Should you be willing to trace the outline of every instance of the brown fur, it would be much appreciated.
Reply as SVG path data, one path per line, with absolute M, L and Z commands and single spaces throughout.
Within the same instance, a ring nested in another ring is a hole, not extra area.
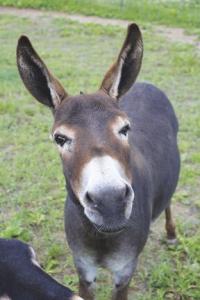
M 108 155 L 119 161 L 124 168 L 125 173 L 131 182 L 132 177 L 129 163 L 130 149 L 129 145 L 124 145 L 115 135 L 112 129 L 112 125 L 119 116 L 127 118 L 126 114 L 120 111 L 116 103 L 100 93 L 90 95 L 80 95 L 75 97 L 71 97 L 62 102 L 61 106 L 55 112 L 55 122 L 53 128 L 53 132 L 56 131 L 56 128 L 62 125 L 68 127 L 74 131 L 76 136 L 74 150 L 69 158 L 67 154 L 62 156 L 64 171 L 67 176 L 70 180 L 70 184 L 73 186 L 73 190 L 76 195 L 80 185 L 80 179 L 81 173 L 85 165 L 94 157 L 99 156 Z M 103 110 L 105 112 L 104 121 L 101 116 Z

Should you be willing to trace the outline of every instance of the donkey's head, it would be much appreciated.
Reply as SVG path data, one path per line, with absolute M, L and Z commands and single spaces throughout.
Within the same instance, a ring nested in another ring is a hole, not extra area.
M 132 85 L 135 80 L 140 69 L 142 58 L 142 39 L 140 31 L 136 24 L 130 24 L 126 38 L 117 60 L 106 74 L 100 88 L 96 93 L 87 95 L 69 96 L 59 82 L 54 78 L 33 48 L 27 37 L 23 36 L 19 39 L 17 50 L 17 62 L 20 75 L 26 87 L 37 100 L 51 108 L 54 116 L 54 123 L 52 131 L 52 136 L 59 150 L 63 165 L 64 173 L 69 191 L 73 194 L 73 198 L 82 206 L 84 213 L 99 231 L 106 232 L 118 231 L 124 227 L 131 215 L 134 193 L 132 186 L 132 177 L 130 167 L 130 150 L 128 134 L 130 129 L 130 123 L 126 114 L 118 107 L 118 100 Z

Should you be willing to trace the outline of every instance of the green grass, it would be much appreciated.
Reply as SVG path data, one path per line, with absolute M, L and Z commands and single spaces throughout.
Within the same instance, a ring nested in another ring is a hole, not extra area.
M 79 24 L 74 22 L 68 22 L 62 18 L 56 19 L 43 17 L 32 19 L 5 16 L 0 16 L 0 42 L 1 46 L 0 67 L 0 164 L 0 236 L 5 237 L 17 237 L 32 244 L 35 249 L 44 268 L 63 283 L 76 290 L 77 286 L 77 276 L 73 266 L 72 258 L 65 240 L 63 220 L 63 210 L 66 191 L 59 156 L 54 146 L 48 138 L 52 122 L 52 117 L 50 111 L 35 101 L 24 88 L 17 71 L 15 59 L 15 50 L 18 37 L 23 33 L 29 35 L 34 45 L 54 74 L 59 78 L 70 94 L 78 94 L 80 90 L 85 92 L 95 91 L 99 85 L 104 74 L 116 55 L 121 44 L 125 34 L 124 30 L 115 27 Z M 199 80 L 200 60 L 196 49 L 190 45 L 174 44 L 168 42 L 160 36 L 152 32 L 150 27 L 144 34 L 145 53 L 142 70 L 139 80 L 145 80 L 150 81 L 166 91 L 174 106 L 178 116 L 180 124 L 179 143 L 181 152 L 182 168 L 179 185 L 173 200 L 179 239 L 179 245 L 175 247 L 168 247 L 165 243 L 164 225 L 162 217 L 153 227 L 153 231 L 141 257 L 135 277 L 132 281 L 130 291 L 130 299 L 143 300 L 179 299 L 190 300 L 200 300 L 200 201 L 199 197 L 200 191 L 200 124 L 199 120 L 200 104 L 199 97 L 200 91 Z M 110 292 L 111 282 L 110 277 L 106 271 L 100 270 L 97 300 L 107 300 Z
M 88 0 L 59 0 L 61 1 L 53 0 L 49 1 L 39 0 L 0 0 L 0 5 L 23 7 L 39 8 L 51 10 L 65 11 L 71 13 L 79 13 L 89 15 L 94 15 L 104 17 L 125 19 L 141 23 L 148 22 L 183 27 L 188 30 L 192 28 L 196 30 L 200 28 L 200 20 L 199 16 L 200 4 L 199 0 L 182 1 L 178 0 L 172 1 L 160 1 L 152 0 L 154 1 L 142 0 L 123 0 L 125 1 L 115 0 L 104 1 L 94 0 L 96 1 Z M 199 34 L 199 29 L 197 33 Z

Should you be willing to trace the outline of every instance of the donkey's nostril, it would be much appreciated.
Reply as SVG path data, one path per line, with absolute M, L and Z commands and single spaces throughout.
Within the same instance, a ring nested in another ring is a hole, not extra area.
M 91 206 L 91 205 L 95 207 L 96 206 L 95 201 L 91 194 L 88 192 L 86 192 L 86 198 L 87 204 Z
M 124 186 L 119 192 L 119 196 L 120 195 L 122 200 L 126 202 L 127 198 L 129 198 L 130 194 L 131 190 L 130 192 L 130 188 L 127 184 L 125 185 Z
M 125 198 L 128 198 L 130 194 L 130 188 L 127 184 L 125 190 Z

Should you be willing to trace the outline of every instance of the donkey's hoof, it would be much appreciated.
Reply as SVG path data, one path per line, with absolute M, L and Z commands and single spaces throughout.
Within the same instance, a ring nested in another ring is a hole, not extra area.
M 73 297 L 71 300 L 84 300 L 84 299 L 76 295 L 74 296 Z
M 177 238 L 167 238 L 166 242 L 167 242 L 168 245 L 177 245 L 178 243 L 178 242 Z

